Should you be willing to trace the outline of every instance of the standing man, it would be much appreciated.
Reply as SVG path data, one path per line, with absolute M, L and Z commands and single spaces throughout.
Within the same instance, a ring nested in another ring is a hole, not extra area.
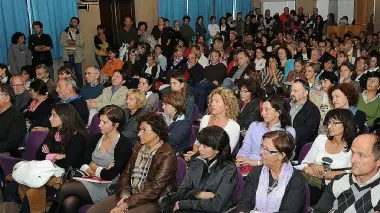
M 298 159 L 298 156 L 303 146 L 307 143 L 314 142 L 314 141 L 318 134 L 319 125 L 320 121 L 320 113 L 318 107 L 312 102 L 309 99 L 310 88 L 308 83 L 304 80 L 298 79 L 294 81 L 291 90 L 291 94 L 290 96 L 291 100 L 290 107 L 291 105 L 290 114 L 291 118 L 293 127 L 296 132 L 296 154 L 295 159 Z
M 117 43 L 120 47 L 124 45 L 122 44 L 126 44 L 130 46 L 128 47 L 133 47 L 136 43 L 138 40 L 138 34 L 137 30 L 133 27 L 133 20 L 131 17 L 127 16 L 124 21 L 124 28 L 120 29 L 117 35 Z
M 28 46 L 31 51 L 33 56 L 32 61 L 32 65 L 35 67 L 41 64 L 45 64 L 47 67 L 49 74 L 50 78 L 54 80 L 54 75 L 53 62 L 52 58 L 51 49 L 53 48 L 52 41 L 50 35 L 43 33 L 43 24 L 39 21 L 35 21 L 32 23 L 32 27 L 35 33 L 35 34 L 30 35 L 28 42 Z
M 70 26 L 63 31 L 60 36 L 60 43 L 63 49 L 63 57 L 64 65 L 72 69 L 74 68 L 78 86 L 82 87 L 83 83 L 82 68 L 82 63 L 84 60 L 84 56 L 83 54 L 85 43 L 82 33 L 78 29 L 80 21 L 78 17 L 72 17 L 70 21 Z
M 187 45 L 191 46 L 192 42 L 192 37 L 196 35 L 194 31 L 189 25 L 190 21 L 191 21 L 190 16 L 184 16 L 183 19 L 183 23 L 180 27 L 180 32 L 182 36 L 185 40 L 187 44 Z

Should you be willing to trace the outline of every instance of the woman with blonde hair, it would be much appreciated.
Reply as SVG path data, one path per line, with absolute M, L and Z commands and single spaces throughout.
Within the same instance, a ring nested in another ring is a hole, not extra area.
M 208 99 L 208 109 L 210 113 L 209 115 L 205 115 L 201 120 L 199 131 L 206 127 L 211 126 L 218 126 L 223 128 L 227 132 L 228 136 L 229 134 L 231 151 L 234 150 L 238 142 L 240 135 L 240 125 L 236 122 L 239 111 L 238 101 L 234 93 L 229 89 L 220 87 L 213 90 Z M 200 145 L 197 140 L 193 146 L 193 151 L 188 152 L 184 155 L 186 160 L 190 160 L 190 158 L 194 153 L 198 151 Z
M 138 121 L 140 117 L 144 114 L 144 110 L 142 109 L 146 104 L 146 98 L 144 92 L 138 89 L 131 89 L 127 91 L 127 96 L 126 103 L 127 107 L 124 111 L 126 117 L 126 121 L 124 125 L 123 131 L 121 133 L 131 142 L 132 146 L 136 145 L 138 142 Z

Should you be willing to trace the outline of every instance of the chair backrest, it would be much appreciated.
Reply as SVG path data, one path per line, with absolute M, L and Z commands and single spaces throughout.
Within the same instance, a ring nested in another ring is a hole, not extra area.
M 305 205 L 303 211 L 303 213 L 307 213 L 309 212 L 310 204 L 310 191 L 309 186 L 306 182 L 305 184 L 306 186 L 305 190 L 306 188 L 306 196 Z
M 197 121 L 198 120 L 199 112 L 198 106 L 195 104 L 194 105 L 192 115 L 192 121 Z
M 298 163 L 301 164 L 301 163 L 306 156 L 310 149 L 312 145 L 312 143 L 308 143 L 304 145 L 301 150 L 298 158 Z
M 0 166 L 3 172 L 4 176 L 6 176 L 12 173 L 14 165 L 19 162 L 23 160 L 22 159 L 10 157 L 10 156 L 4 154 L 0 154 Z
M 179 186 L 182 182 L 186 174 L 187 167 L 186 162 L 185 160 L 179 157 L 177 157 L 177 165 L 176 176 L 177 186 Z
M 98 114 L 95 114 L 92 118 L 91 123 L 89 127 L 89 132 L 92 134 L 96 134 L 100 133 L 100 129 L 99 126 L 100 122 L 100 118 L 99 118 Z
M 234 191 L 233 204 L 237 204 L 243 192 L 244 188 L 244 180 L 242 174 L 238 171 L 237 183 L 236 184 Z
M 197 136 L 199 130 L 199 126 L 195 125 L 192 125 L 192 130 L 191 134 L 189 147 L 192 147 L 194 144 L 196 140 L 196 136 Z
M 36 153 L 38 149 L 44 141 L 48 133 L 49 132 L 43 131 L 32 131 L 30 135 L 29 136 L 26 146 L 25 159 L 28 160 L 36 160 Z

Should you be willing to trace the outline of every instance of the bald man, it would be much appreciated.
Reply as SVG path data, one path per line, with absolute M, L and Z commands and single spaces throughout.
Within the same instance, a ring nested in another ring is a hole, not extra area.
M 11 78 L 11 82 L 10 82 L 16 97 L 14 98 L 16 99 L 14 105 L 16 108 L 22 112 L 27 108 L 31 99 L 31 97 L 29 93 L 25 88 L 25 84 L 23 79 L 22 76 L 20 76 L 16 75 Z
M 314 213 L 324 212 L 343 212 L 347 213 L 352 212 L 363 213 L 380 211 L 380 148 L 380 138 L 373 134 L 364 134 L 355 138 L 351 147 L 352 157 L 351 155 L 352 169 L 352 173 L 337 175 L 327 187 L 323 195 L 314 209 Z

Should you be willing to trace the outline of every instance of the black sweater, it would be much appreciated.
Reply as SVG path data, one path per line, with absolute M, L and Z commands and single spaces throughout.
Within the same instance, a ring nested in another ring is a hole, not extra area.
M 187 64 L 183 65 L 179 70 L 179 72 L 183 73 L 188 72 L 189 76 L 189 77 L 187 80 L 188 84 L 194 87 L 202 80 L 203 80 L 203 66 L 198 63 L 189 69 Z
M 5 152 L 9 152 L 13 156 L 17 156 L 17 151 L 18 147 L 22 144 L 26 131 L 26 125 L 25 120 L 22 113 L 13 106 L 12 106 L 0 114 L 0 153 Z
M 50 153 L 63 154 L 67 156 L 60 160 L 56 160 L 55 163 L 58 166 L 67 170 L 70 166 L 74 168 L 80 168 L 84 161 L 84 157 L 83 152 L 85 154 L 88 143 L 87 144 L 88 139 L 82 134 L 77 133 L 72 135 L 66 147 L 65 147 L 63 143 L 53 140 L 48 147 Z M 36 155 L 36 160 L 45 160 L 47 155 L 47 154 L 42 152 L 43 145 L 47 145 L 50 135 L 55 133 L 49 133 L 43 144 L 38 148 Z M 54 134 L 53 137 L 54 139 Z
M 105 180 L 112 180 L 119 174 L 123 171 L 126 165 L 127 165 L 132 152 L 132 145 L 126 137 L 120 133 L 120 137 L 114 149 L 114 162 L 115 162 L 114 166 L 110 169 L 105 168 L 101 170 L 100 175 L 101 178 Z M 102 135 L 100 134 L 99 134 L 94 137 L 95 139 L 90 144 L 86 153 L 87 153 L 85 159 L 85 163 L 89 165 L 91 163 L 92 159 L 92 154 L 96 148 L 97 144 L 100 139 Z
M 285 192 L 282 199 L 280 207 L 278 212 L 283 212 L 302 213 L 305 203 L 306 191 L 306 185 L 305 181 L 303 177 L 299 172 L 295 170 L 286 187 Z M 258 188 L 259 181 L 263 165 L 258 167 L 254 167 L 245 180 L 244 189 L 243 193 L 240 200 L 237 205 L 236 212 L 241 212 L 248 213 L 255 208 L 256 204 L 256 192 Z M 273 184 L 274 180 L 270 174 L 269 177 L 269 187 Z
M 80 97 L 70 102 L 69 104 L 73 105 L 76 109 L 78 113 L 85 125 L 88 123 L 89 115 L 89 111 L 86 100 L 82 97 Z
M 227 74 L 227 70 L 226 66 L 222 63 L 218 63 L 214 65 L 210 64 L 210 65 L 205 67 L 203 78 L 210 82 L 217 81 L 220 86 Z
M 30 120 L 30 125 L 31 123 L 30 129 L 31 129 L 35 127 L 50 127 L 49 117 L 51 116 L 51 112 L 54 104 L 52 100 L 48 99 L 44 101 L 32 112 L 30 111 L 26 111 L 24 114 L 25 118 Z

